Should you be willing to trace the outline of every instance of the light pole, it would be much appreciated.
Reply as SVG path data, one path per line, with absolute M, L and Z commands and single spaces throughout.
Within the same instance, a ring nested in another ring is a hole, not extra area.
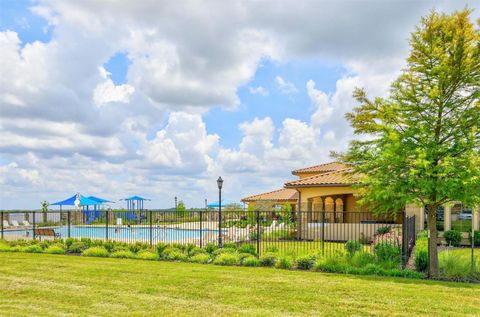
M 220 176 L 217 180 L 218 190 L 219 188 L 219 220 L 218 227 L 219 233 L 218 239 L 219 247 L 222 247 L 222 236 L 221 229 L 222 223 L 221 225 L 222 219 L 222 211 L 221 207 L 222 207 L 221 195 L 221 191 L 223 184 L 223 180 Z

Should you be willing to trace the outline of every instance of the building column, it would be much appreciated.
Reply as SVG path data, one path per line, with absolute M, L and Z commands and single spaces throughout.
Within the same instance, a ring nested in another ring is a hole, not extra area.
M 477 208 L 472 208 L 472 222 L 473 230 L 475 230 L 475 231 L 480 229 L 479 227 L 480 227 L 479 221 L 480 215 L 480 207 L 475 207 Z
M 424 206 L 420 206 L 419 208 L 419 212 L 418 225 L 420 230 L 423 230 L 425 225 L 425 211 Z
M 451 204 L 446 204 L 448 205 L 444 205 L 444 231 L 447 231 L 451 229 Z

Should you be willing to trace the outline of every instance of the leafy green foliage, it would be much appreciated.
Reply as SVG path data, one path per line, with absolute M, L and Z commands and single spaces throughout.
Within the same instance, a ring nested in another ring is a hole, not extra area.
M 260 260 L 253 256 L 249 256 L 242 261 L 242 265 L 244 266 L 251 267 L 256 267 L 260 266 Z
M 348 253 L 353 255 L 356 252 L 361 250 L 362 246 L 360 242 L 356 240 L 350 240 L 345 243 L 345 247 Z
M 401 259 L 401 252 L 400 248 L 396 245 L 395 244 L 387 243 L 383 242 L 385 243 L 379 243 L 374 247 L 375 253 L 377 257 L 380 262 L 394 262 L 399 263 Z
M 280 256 L 277 260 L 275 267 L 281 269 L 292 269 L 294 265 L 294 262 L 292 257 L 288 256 Z
M 237 265 L 241 262 L 237 253 L 223 253 L 218 256 L 217 256 L 213 262 L 216 265 Z
M 190 258 L 190 261 L 194 263 L 206 264 L 210 262 L 211 260 L 210 255 L 205 253 L 206 254 L 202 254 L 200 253 L 195 255 Z
M 32 253 L 41 253 L 43 252 L 43 248 L 41 246 L 37 245 L 28 245 L 30 246 L 26 246 L 23 250 L 23 252 Z
M 65 254 L 66 252 L 64 248 L 58 245 L 53 245 L 46 248 L 44 252 L 50 254 Z
M 470 11 L 466 9 L 448 15 L 434 12 L 423 18 L 420 24 L 412 34 L 410 41 L 411 51 L 401 75 L 393 84 L 389 98 L 368 99 L 365 90 L 357 89 L 353 94 L 361 105 L 346 115 L 356 134 L 365 135 L 362 139 L 351 142 L 348 152 L 337 156 L 342 161 L 351 164 L 359 182 L 360 204 L 368 205 L 371 210 L 384 214 L 394 214 L 410 203 L 422 203 L 428 213 L 428 225 L 431 233 L 430 246 L 430 269 L 433 277 L 438 273 L 436 214 L 438 206 L 451 201 L 461 201 L 467 205 L 477 205 L 480 201 L 480 124 L 480 44 L 480 34 L 470 19 Z
M 428 268 L 429 259 L 428 258 L 428 238 L 425 236 L 421 236 L 423 237 L 418 238 L 416 242 L 415 251 L 415 266 L 417 271 L 422 272 L 426 272 Z
M 480 230 L 476 230 L 478 231 L 474 231 L 474 239 L 473 237 L 474 241 L 472 242 L 474 242 L 474 246 L 480 246 Z M 472 241 L 472 236 L 470 232 L 469 234 L 469 240 L 471 244 Z
M 95 247 L 91 247 L 82 252 L 83 257 L 84 256 L 93 257 L 108 257 L 109 255 L 109 253 L 105 248 L 96 246 Z
M 297 264 L 297 268 L 301 270 L 309 270 L 313 268 L 315 264 L 315 257 L 313 256 L 308 255 L 304 255 L 299 257 L 296 259 Z
M 255 244 L 244 244 L 238 248 L 238 251 L 241 253 L 248 253 L 252 255 L 257 255 L 257 251 L 256 246 Z
M 85 250 L 87 249 L 87 245 L 83 242 L 79 241 L 74 241 L 68 246 L 67 251 L 70 253 L 81 253 Z
M 444 237 L 448 245 L 453 246 L 459 246 L 461 242 L 462 238 L 461 232 L 456 230 L 449 230 L 445 232 L 444 233 Z
M 277 258 L 277 255 L 273 253 L 268 253 L 268 252 L 266 253 L 260 257 L 260 262 L 262 266 L 272 267 L 275 266 Z
M 136 256 L 136 258 L 144 260 L 148 260 L 155 261 L 159 259 L 159 257 L 158 253 L 150 251 L 145 250 L 139 251 Z

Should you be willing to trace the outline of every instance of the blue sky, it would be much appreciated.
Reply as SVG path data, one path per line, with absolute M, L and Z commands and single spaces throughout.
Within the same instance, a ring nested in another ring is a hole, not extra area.
M 205 198 L 213 201 L 216 196 L 216 179 L 220 174 L 225 180 L 225 198 L 239 201 L 242 197 L 279 188 L 292 177 L 291 170 L 328 161 L 330 150 L 344 150 L 355 136 L 343 115 L 357 105 L 351 96 L 355 87 L 364 87 L 371 96 L 386 96 L 391 82 L 398 75 L 408 53 L 408 38 L 415 25 L 433 8 L 446 12 L 466 7 L 478 7 L 478 1 L 431 1 L 413 2 L 395 1 L 329 2 L 305 1 L 301 7 L 296 1 L 269 2 L 219 1 L 189 2 L 127 2 L 39 0 L 25 1 L 0 0 L 0 209 L 38 208 L 39 202 L 60 200 L 77 192 L 115 200 L 135 194 L 153 198 L 147 207 L 171 207 L 174 195 L 181 198 L 189 206 L 201 206 Z M 473 12 L 472 19 L 478 18 L 478 12 Z

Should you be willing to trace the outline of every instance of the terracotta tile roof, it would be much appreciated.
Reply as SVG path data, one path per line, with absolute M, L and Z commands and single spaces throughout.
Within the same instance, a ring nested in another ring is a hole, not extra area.
M 292 189 L 288 189 L 284 188 L 285 189 L 280 189 L 269 192 L 251 196 L 243 198 L 241 201 L 244 202 L 249 202 L 265 200 L 278 201 L 295 201 L 295 203 L 298 199 L 298 193 L 296 190 Z
M 351 168 L 346 168 L 339 170 L 316 175 L 302 179 L 292 181 L 285 183 L 285 188 L 290 188 L 310 186 L 314 187 L 319 186 L 346 186 L 351 185 L 358 182 L 357 179 L 359 178 L 352 173 L 353 169 Z
M 292 174 L 295 175 L 307 173 L 320 173 L 318 174 L 325 173 L 335 171 L 343 169 L 348 168 L 348 166 L 342 163 L 336 162 L 328 162 L 330 163 L 326 163 L 318 165 L 305 168 L 299 169 L 292 171 Z

